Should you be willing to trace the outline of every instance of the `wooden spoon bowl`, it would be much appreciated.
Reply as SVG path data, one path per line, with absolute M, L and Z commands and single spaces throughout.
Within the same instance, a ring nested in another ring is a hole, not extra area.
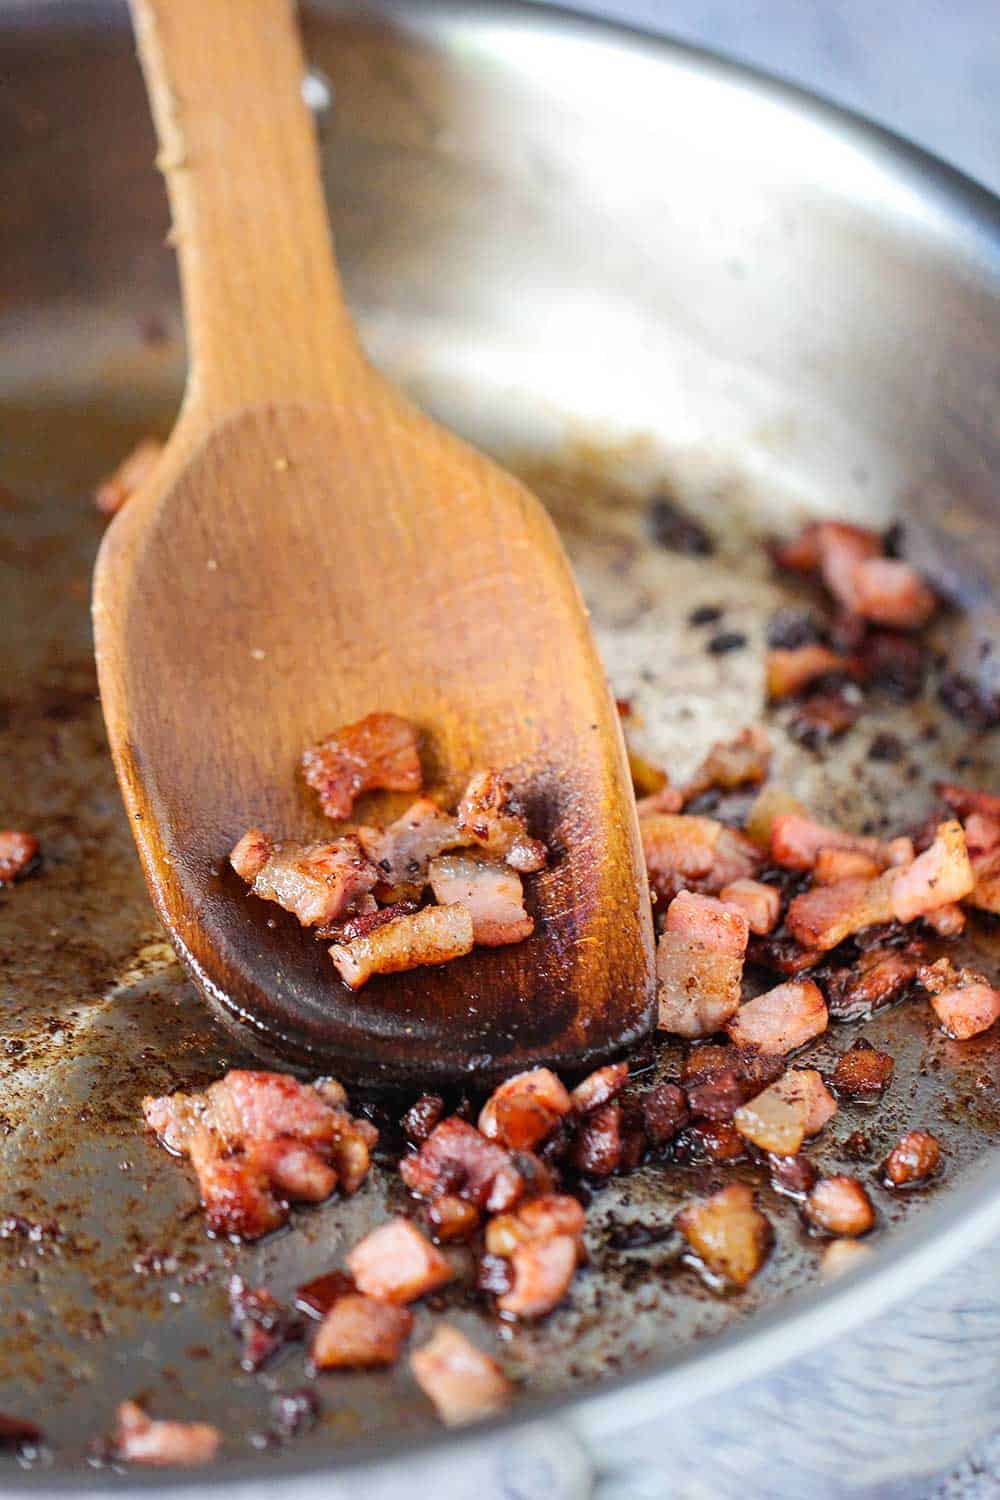
M 113 755 L 153 900 L 184 963 L 222 1018 L 256 1048 L 368 1083 L 506 1073 L 544 1059 L 572 1067 L 608 1055 L 650 1028 L 654 979 L 649 904 L 621 734 L 575 583 L 549 517 L 522 484 L 426 418 L 382 378 L 363 357 L 341 297 L 331 251 L 311 123 L 301 99 L 302 57 L 287 0 L 134 0 L 133 9 L 171 197 L 191 354 L 189 388 L 178 425 L 155 475 L 109 527 L 95 572 L 94 621 L 102 699 Z M 549 869 L 525 882 L 537 930 L 523 945 L 478 951 L 449 965 L 373 980 L 356 995 L 340 984 L 326 951 L 291 917 L 250 897 L 225 858 L 242 831 L 255 822 L 277 836 L 326 836 L 332 829 L 295 773 L 304 747 L 376 708 L 406 715 L 424 730 L 429 789 L 453 800 L 474 768 L 503 765 L 527 793 L 531 826 L 554 850 Z

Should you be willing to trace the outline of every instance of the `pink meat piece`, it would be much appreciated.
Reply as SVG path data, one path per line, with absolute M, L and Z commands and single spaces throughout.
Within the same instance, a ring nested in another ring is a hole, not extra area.
M 812 872 L 813 884 L 818 885 L 833 885 L 849 879 L 859 879 L 872 880 L 882 873 L 884 866 L 880 860 L 869 854 L 860 851 L 840 848 L 823 848 L 818 852 Z
M 152 1419 L 134 1400 L 120 1403 L 117 1412 L 117 1427 L 113 1442 L 117 1457 L 124 1462 L 163 1466 L 191 1466 L 211 1462 L 216 1456 L 221 1439 L 218 1429 L 208 1424 Z
M 523 1181 L 509 1153 L 501 1146 L 488 1140 L 469 1123 L 454 1115 L 441 1122 L 432 1132 L 416 1154 L 404 1157 L 399 1166 L 400 1174 L 409 1190 L 418 1197 L 432 1200 L 445 1193 L 454 1194 L 492 1213 L 503 1211 L 515 1205 L 523 1190 Z
M 1000 915 L 1000 849 L 993 849 L 989 853 L 976 853 L 970 861 L 975 883 L 972 892 L 967 899 L 969 904 L 978 909 Z
M 772 649 L 767 652 L 765 664 L 767 698 L 773 701 L 795 696 L 815 681 L 832 674 L 843 674 L 854 670 L 851 659 L 822 645 L 810 643 L 797 647 Z
M 728 1034 L 738 1047 L 757 1048 L 764 1053 L 783 1054 L 795 1050 L 826 1030 L 828 1023 L 828 1012 L 822 993 L 812 980 L 784 983 L 741 1006 L 726 1028 Z
M 962 820 L 969 851 L 978 855 L 991 853 L 1000 846 L 1000 817 L 988 815 L 981 812 L 972 812 Z
M 536 1319 L 553 1310 L 564 1298 L 569 1288 L 577 1264 L 579 1252 L 577 1239 L 568 1235 L 557 1235 L 550 1237 L 529 1240 L 515 1247 L 510 1258 L 513 1277 L 511 1288 L 497 1298 L 497 1309 L 507 1316 L 522 1319 Z
M 601 1067 L 590 1074 L 573 1089 L 570 1096 L 573 1108 L 577 1114 L 586 1114 L 615 1098 L 625 1085 L 629 1075 L 629 1068 L 627 1063 L 622 1062 Z
M 761 856 L 755 845 L 743 835 L 708 817 L 680 814 L 661 814 L 641 819 L 640 826 L 644 857 L 651 885 L 661 898 L 670 899 L 685 887 L 694 886 L 708 893 L 715 893 L 735 880 L 755 875 L 760 868 Z
M 870 557 L 856 563 L 850 576 L 850 587 L 853 597 L 853 612 L 874 624 L 900 629 L 919 629 L 927 623 L 936 608 L 936 596 L 912 566 L 904 561 L 880 557 Z
M 850 615 L 859 613 L 859 594 L 857 580 L 859 566 L 878 557 L 882 551 L 882 541 L 878 534 L 866 529 L 843 523 L 823 522 L 818 525 L 816 537 L 819 556 L 819 568 L 826 586 L 837 601 Z
M 451 1265 L 441 1253 L 408 1219 L 397 1217 L 367 1234 L 346 1257 L 346 1264 L 360 1292 L 379 1301 L 401 1304 L 408 1303 L 447 1283 L 453 1276 Z
M 729 910 L 720 899 L 686 891 L 678 894 L 669 906 L 664 929 L 716 953 L 740 958 L 745 954 L 749 933 L 748 921 L 742 912 Z
M 777 928 L 781 911 L 781 896 L 777 888 L 755 880 L 744 878 L 731 883 L 721 890 L 719 898 L 723 903 L 740 911 L 746 920 L 750 931 L 758 935 L 765 935 Z
M 681 812 L 685 800 L 681 791 L 668 783 L 658 790 L 647 795 L 637 798 L 636 806 L 639 819 L 661 813 L 673 814 Z
M 760 725 L 752 725 L 742 730 L 734 739 L 715 743 L 682 793 L 685 802 L 712 788 L 731 789 L 743 786 L 759 784 L 765 780 L 770 765 L 771 747 L 767 732 Z
M 953 938 L 961 935 L 967 924 L 967 918 L 964 909 L 959 905 L 952 903 L 941 907 L 934 911 L 925 913 L 923 917 L 924 922 L 936 933 L 943 938 Z
M 759 1148 L 783 1157 L 796 1155 L 806 1137 L 818 1133 L 837 1110 L 837 1104 L 817 1069 L 790 1070 L 768 1088 L 739 1108 L 733 1116 L 733 1123 L 743 1136 Z
M 318 793 L 323 812 L 333 820 L 349 818 L 356 798 L 364 792 L 377 789 L 401 792 L 419 791 L 422 783 L 417 730 L 409 721 L 391 713 L 372 713 L 360 720 L 341 727 L 319 744 L 306 750 L 302 757 L 302 768 L 306 783 Z
M 939 825 L 935 839 L 911 864 L 900 869 L 892 881 L 890 901 L 893 917 L 904 924 L 924 914 L 961 900 L 973 891 L 975 879 L 969 858 L 962 826 L 956 819 Z
M 972 980 L 930 995 L 930 1002 L 943 1029 L 956 1040 L 963 1041 L 986 1031 L 1000 1019 L 1000 990 L 983 981 Z
M 890 922 L 894 917 L 892 897 L 893 883 L 898 878 L 896 870 L 889 870 L 873 880 L 858 878 L 846 880 L 827 886 L 818 886 L 795 897 L 790 904 L 786 917 L 786 928 L 804 948 L 826 951 L 836 946 L 847 937 L 868 927 Z
M 1000 823 L 1000 795 L 995 794 L 953 783 L 939 782 L 934 789 L 959 817 L 965 819 L 975 813 Z
M 312 1360 L 318 1369 L 364 1369 L 389 1366 L 396 1363 L 413 1324 L 413 1317 L 407 1308 L 360 1294 L 348 1293 L 339 1298 L 325 1315 L 312 1348 Z
M 400 972 L 426 965 L 438 965 L 471 952 L 474 945 L 473 920 L 470 911 L 461 905 L 427 907 L 403 916 L 345 944 L 334 943 L 328 951 L 340 976 L 351 989 L 358 990 L 375 974 Z
M 495 857 L 504 859 L 513 868 L 523 873 L 531 873 L 544 868 L 548 852 L 542 842 L 529 836 L 524 812 L 515 798 L 512 783 L 504 772 L 491 768 L 476 773 L 470 780 L 459 803 L 457 817 L 459 828 L 469 841 L 479 844 Z
M 378 895 L 384 901 L 419 898 L 427 882 L 429 862 L 445 851 L 462 845 L 466 840 L 453 816 L 446 813 L 431 799 L 425 797 L 417 800 L 396 820 L 384 828 L 362 826 L 356 831 L 363 850 L 378 872 Z
M 708 1035 L 719 1029 L 735 1013 L 740 1001 L 743 960 L 749 933 L 746 918 L 715 899 L 683 891 L 671 903 L 657 949 L 657 971 L 659 982 L 659 1028 L 690 1039 Z
M 497 864 L 486 857 L 469 854 L 454 854 L 438 857 L 431 862 L 428 873 L 435 900 L 441 905 L 462 904 L 472 915 L 474 943 L 483 946 L 497 946 L 521 942 L 534 932 L 534 920 L 525 910 L 523 889 L 520 875 L 508 865 Z
M 459 1330 L 445 1324 L 437 1327 L 430 1341 L 410 1355 L 410 1367 L 416 1382 L 433 1403 L 441 1419 L 448 1425 L 461 1425 L 501 1413 L 509 1404 L 514 1390 L 496 1361 L 480 1350 Z
M 337 1172 L 321 1154 L 298 1142 L 287 1138 L 248 1141 L 244 1156 L 252 1169 L 259 1169 L 277 1193 L 294 1201 L 321 1202 L 328 1198 L 337 1186 Z
M 804 1205 L 805 1215 L 814 1228 L 839 1237 L 857 1237 L 869 1232 L 875 1223 L 875 1212 L 866 1190 L 857 1179 L 846 1175 L 837 1175 L 821 1179 L 809 1194 Z
M 710 1274 L 740 1287 L 747 1285 L 763 1264 L 773 1241 L 773 1231 L 765 1215 L 756 1207 L 751 1189 L 743 1183 L 733 1183 L 703 1201 L 690 1203 L 675 1217 L 676 1226 Z
M 317 926 L 334 922 L 370 891 L 378 879 L 377 871 L 365 855 L 357 837 L 351 834 L 327 843 L 272 842 L 258 829 L 251 829 L 236 845 L 230 857 L 233 866 L 259 898 L 273 902 L 295 915 L 303 926 Z M 266 847 L 268 856 L 261 861 Z
M 772 822 L 770 852 L 774 862 L 787 868 L 805 872 L 812 870 L 820 851 L 831 849 L 854 851 L 869 855 L 880 863 L 883 869 L 890 861 L 885 847 L 879 840 L 871 837 L 851 834 L 839 829 L 827 826 L 794 812 L 778 814 Z
M 530 1150 L 548 1136 L 560 1119 L 571 1110 L 571 1099 L 562 1082 L 548 1068 L 538 1068 L 516 1075 L 502 1083 L 488 1099 L 479 1116 L 478 1127 L 483 1136 L 515 1150 Z
M 17 830 L 0 830 L 0 888 L 13 882 L 26 872 L 38 855 L 39 851 L 39 842 L 33 835 Z

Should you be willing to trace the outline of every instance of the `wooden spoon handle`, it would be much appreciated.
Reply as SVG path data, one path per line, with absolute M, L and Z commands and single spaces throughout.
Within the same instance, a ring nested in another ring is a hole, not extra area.
M 173 219 L 172 237 L 179 257 L 190 359 L 187 404 L 212 421 L 239 409 L 275 399 L 336 400 L 361 357 L 336 273 L 313 125 L 300 91 L 305 69 L 291 0 L 131 0 L 133 19 L 160 146 L 158 164 L 167 181 Z

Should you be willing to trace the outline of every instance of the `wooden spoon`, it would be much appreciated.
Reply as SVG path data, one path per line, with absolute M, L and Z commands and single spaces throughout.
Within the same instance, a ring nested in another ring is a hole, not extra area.
M 94 623 L 103 708 L 117 771 L 154 904 L 191 975 L 223 1019 L 256 1049 L 367 1082 L 506 1073 L 544 1059 L 571 1066 L 602 1057 L 649 1030 L 654 992 L 650 908 L 621 733 L 577 589 L 550 519 L 520 483 L 420 413 L 365 360 L 344 303 L 334 264 L 312 125 L 301 94 L 304 65 L 288 0 L 133 0 L 133 14 L 167 180 L 183 289 L 191 368 L 182 413 L 156 473 L 109 527 L 95 570 Z M 330 836 L 333 830 L 295 774 L 303 747 L 374 709 L 410 717 L 425 731 L 432 790 L 455 798 L 473 768 L 507 766 L 527 793 L 533 828 L 555 851 L 549 870 L 526 881 L 537 932 L 523 945 L 478 951 L 449 965 L 371 981 L 357 996 L 341 985 L 325 949 L 290 917 L 250 896 L 226 863 L 232 843 L 255 822 L 277 836 Z

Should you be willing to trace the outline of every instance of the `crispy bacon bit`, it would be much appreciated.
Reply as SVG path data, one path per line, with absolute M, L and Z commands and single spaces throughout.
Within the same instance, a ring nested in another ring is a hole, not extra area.
M 773 701 L 797 695 L 813 682 L 830 675 L 849 672 L 853 666 L 849 658 L 821 644 L 807 644 L 793 649 L 778 648 L 768 651 L 765 664 L 767 697 Z
M 346 944 L 334 944 L 328 949 L 335 966 L 345 983 L 353 990 L 360 989 L 374 974 L 400 972 L 424 965 L 438 965 L 471 952 L 474 945 L 473 919 L 466 906 L 430 906 L 394 920 L 370 934 Z
M 666 784 L 657 791 L 637 798 L 636 805 L 639 818 L 642 819 L 657 814 L 679 814 L 684 804 L 684 798 L 679 789 Z
M 258 1371 L 289 1342 L 301 1337 L 302 1330 L 300 1321 L 291 1317 L 267 1288 L 249 1288 L 241 1276 L 232 1276 L 229 1285 L 229 1302 L 232 1329 L 242 1341 L 241 1367 L 249 1373 Z
M 513 1278 L 512 1287 L 497 1298 L 497 1308 L 505 1316 L 523 1319 L 536 1319 L 553 1310 L 565 1297 L 573 1277 L 579 1254 L 577 1239 L 567 1235 L 556 1236 L 528 1241 L 517 1246 L 510 1256 Z
M 745 834 L 759 851 L 769 852 L 770 848 L 774 821 L 781 815 L 792 814 L 805 817 L 805 811 L 801 804 L 786 788 L 769 782 L 760 790 L 749 811 L 745 827 Z
M 683 801 L 688 802 L 711 788 L 732 789 L 747 785 L 757 785 L 765 780 L 770 765 L 771 749 L 769 738 L 761 726 L 753 725 L 744 729 L 732 741 L 721 741 L 714 744 L 701 764 L 683 790 Z
M 741 1006 L 726 1027 L 729 1036 L 739 1047 L 758 1047 L 762 1052 L 783 1054 L 793 1051 L 827 1029 L 828 1013 L 822 993 L 812 980 L 784 983 Z
M 966 913 L 961 906 L 951 903 L 924 914 L 923 921 L 941 938 L 954 938 L 961 935 L 967 923 Z
M 691 1039 L 716 1032 L 733 1015 L 739 1004 L 744 955 L 748 937 L 746 916 L 715 899 L 684 891 L 671 902 L 657 950 L 657 970 L 659 981 L 659 1028 Z
M 770 854 L 774 862 L 787 868 L 805 872 L 813 869 L 821 850 L 848 850 L 868 855 L 879 863 L 879 869 L 890 863 L 884 847 L 877 839 L 848 833 L 842 830 L 821 824 L 805 816 L 791 812 L 778 814 L 771 822 Z
M 356 1290 L 353 1278 L 343 1271 L 335 1270 L 323 1274 L 300 1286 L 296 1292 L 295 1302 L 298 1309 L 314 1318 L 323 1318 L 340 1298 Z
M 436 1241 L 444 1243 L 469 1240 L 478 1229 L 481 1221 L 480 1212 L 476 1207 L 455 1195 L 446 1193 L 435 1199 L 430 1205 L 428 1215 Z
M 890 870 L 873 880 L 848 879 L 829 886 L 818 886 L 793 898 L 786 916 L 786 925 L 794 938 L 804 947 L 827 951 L 855 932 L 893 920 L 892 891 L 898 872 Z
M 687 1086 L 688 1106 L 693 1119 L 717 1122 L 729 1121 L 746 1097 L 744 1087 L 737 1074 L 731 1069 L 723 1069 Z
M 891 1056 L 874 1048 L 860 1037 L 849 1050 L 840 1056 L 830 1080 L 839 1097 L 866 1099 L 872 1099 L 882 1095 L 891 1081 L 894 1069 L 894 1062 Z
M 466 1121 L 454 1116 L 437 1125 L 416 1155 L 404 1157 L 400 1163 L 400 1174 L 411 1193 L 420 1198 L 432 1200 L 444 1193 L 453 1193 L 489 1213 L 501 1212 L 513 1206 L 523 1192 L 523 1180 L 510 1155 L 504 1148 L 488 1140 Z
M 946 1033 L 956 1040 L 966 1040 L 987 1030 L 1000 1018 L 1000 990 L 993 987 L 979 974 L 966 969 L 956 970 L 949 959 L 943 958 L 933 964 L 924 966 L 919 973 L 920 982 L 930 995 L 932 1007 Z
M 651 1142 L 658 1147 L 670 1142 L 688 1123 L 690 1118 L 685 1091 L 676 1084 L 668 1082 L 657 1083 L 644 1097 L 642 1104 L 644 1127 Z
M 453 816 L 446 813 L 430 798 L 423 797 L 414 802 L 399 818 L 384 828 L 362 826 L 356 831 L 364 852 L 378 871 L 379 883 L 377 894 L 383 901 L 418 900 L 427 882 L 429 863 L 445 851 L 461 845 L 465 840 Z
M 621 1062 L 604 1066 L 594 1071 L 572 1090 L 570 1097 L 572 1106 L 577 1114 L 587 1114 L 617 1096 L 628 1082 L 629 1068 L 627 1063 Z
M 728 1163 L 742 1159 L 746 1156 L 746 1142 L 730 1121 L 720 1122 L 703 1121 L 689 1127 L 676 1137 L 673 1150 L 675 1159 L 684 1162 L 692 1160 L 708 1160 L 718 1163 Z
M 428 874 L 435 900 L 442 905 L 461 903 L 472 915 L 474 942 L 481 946 L 498 946 L 524 941 L 534 930 L 534 920 L 525 910 L 521 878 L 515 869 L 493 862 L 487 857 L 471 854 L 452 854 L 434 859 L 429 866 Z
M 925 1181 L 937 1168 L 940 1160 L 940 1143 L 932 1134 L 918 1129 L 905 1133 L 890 1153 L 884 1165 L 883 1174 L 887 1185 L 898 1188 Z
M 708 816 L 659 814 L 641 819 L 640 827 L 645 861 L 650 882 L 659 897 L 669 900 L 687 886 L 697 886 L 700 890 L 713 893 L 735 880 L 757 874 L 760 863 L 759 850 L 744 836 Z
M 862 712 L 863 700 L 857 687 L 852 684 L 844 684 L 827 690 L 814 692 L 803 701 L 787 725 L 788 733 L 796 742 L 810 749 L 818 750 L 847 732 L 856 723 Z
M 352 835 L 327 843 L 272 842 L 261 830 L 254 828 L 242 837 L 230 854 L 230 862 L 258 898 L 274 902 L 295 915 L 303 926 L 317 926 L 334 922 L 375 885 L 378 873 L 365 856 L 356 836 Z
M 319 744 L 303 752 L 302 769 L 306 783 L 318 793 L 322 810 L 330 819 L 339 820 L 349 817 L 357 797 L 370 790 L 380 789 L 399 792 L 419 791 L 422 783 L 417 730 L 409 721 L 391 713 L 371 713 L 360 720 L 341 727 Z
M 413 1324 L 413 1316 L 407 1308 L 368 1296 L 350 1293 L 339 1298 L 323 1319 L 312 1348 L 312 1362 L 320 1369 L 373 1368 L 392 1365 L 397 1361 Z
M 743 1049 L 730 1043 L 695 1046 L 691 1049 L 683 1065 L 683 1079 L 686 1086 L 696 1081 L 714 1076 L 720 1072 L 730 1070 L 742 1081 L 748 1099 L 783 1075 L 784 1066 L 780 1056 L 763 1052 L 755 1048 Z
M 1000 823 L 1000 796 L 954 783 L 940 782 L 935 785 L 936 792 L 961 819 L 967 819 L 973 814 L 977 814 Z
M 852 1021 L 869 1017 L 874 1011 L 898 999 L 915 978 L 925 955 L 925 944 L 914 943 L 903 949 L 873 947 L 862 953 L 851 966 L 834 972 L 825 982 L 827 1001 L 831 1016 L 838 1021 Z
M 892 913 L 896 920 L 906 923 L 929 912 L 963 899 L 973 891 L 975 880 L 966 845 L 964 832 L 959 821 L 953 820 L 939 824 L 934 842 L 910 864 L 900 869 L 893 881 L 891 889 Z
M 719 1191 L 703 1202 L 690 1204 L 676 1216 L 675 1224 L 708 1272 L 739 1287 L 746 1286 L 763 1264 L 773 1240 L 773 1234 L 769 1221 L 755 1206 L 753 1194 L 748 1185 L 737 1183 Z
M 485 1242 L 487 1254 L 511 1257 L 518 1247 L 531 1241 L 546 1240 L 559 1236 L 568 1236 L 576 1241 L 581 1239 L 585 1225 L 585 1212 L 578 1200 L 566 1194 L 547 1194 L 520 1205 L 514 1212 L 497 1215 L 490 1222 L 486 1231 Z
M 366 936 L 400 917 L 409 915 L 418 909 L 415 901 L 396 901 L 380 908 L 373 896 L 362 896 L 354 903 L 352 914 L 343 920 L 317 928 L 315 934 L 318 939 L 329 942 L 347 943 Z
M 868 853 L 853 849 L 825 847 L 818 851 L 812 873 L 814 885 L 834 885 L 849 879 L 873 880 L 885 869 L 882 861 Z
M 911 701 L 922 692 L 928 664 L 928 652 L 922 642 L 899 632 L 872 628 L 867 634 L 858 651 L 862 677 L 865 684 L 881 690 L 897 701 Z
M 521 873 L 530 873 L 543 869 L 547 858 L 547 851 L 544 844 L 528 835 L 524 813 L 514 798 L 512 783 L 502 771 L 491 769 L 477 773 L 472 777 L 459 803 L 457 817 L 460 832 Z
M 217 1429 L 207 1424 L 157 1420 L 152 1420 L 136 1402 L 127 1401 L 120 1404 L 117 1411 L 117 1428 L 113 1441 L 115 1453 L 121 1461 L 154 1465 L 196 1465 L 210 1462 L 215 1458 L 221 1439 Z
M 758 935 L 765 935 L 773 931 L 779 922 L 781 909 L 781 895 L 776 887 L 755 880 L 743 878 L 731 883 L 720 891 L 719 899 L 725 904 L 737 908 L 746 918 L 750 931 Z
M 444 1112 L 444 1099 L 438 1094 L 422 1094 L 404 1115 L 401 1122 L 402 1128 L 408 1139 L 420 1144 L 427 1140 L 431 1133 L 440 1121 Z
M 857 1179 L 843 1174 L 821 1179 L 811 1191 L 804 1205 L 805 1215 L 814 1228 L 835 1236 L 856 1237 L 869 1233 L 875 1222 L 875 1212 L 866 1190 Z
M 320 1202 L 339 1184 L 344 1192 L 354 1192 L 367 1173 L 377 1133 L 367 1121 L 353 1119 L 339 1102 L 344 1092 L 332 1079 L 313 1087 L 286 1076 L 264 1071 L 232 1070 L 199 1095 L 178 1094 L 142 1100 L 145 1121 L 168 1149 L 189 1156 L 197 1174 L 208 1227 L 217 1233 L 255 1239 L 284 1222 L 288 1213 L 288 1198 Z
M 346 1263 L 360 1292 L 381 1301 L 405 1304 L 443 1285 L 452 1279 L 453 1271 L 448 1261 L 407 1218 L 397 1217 L 372 1231 L 360 1241 L 346 1257 Z
M 811 1191 L 818 1178 L 818 1172 L 812 1161 L 801 1155 L 782 1156 L 771 1154 L 768 1159 L 771 1184 L 776 1192 L 800 1201 Z
M 736 1111 L 733 1117 L 733 1125 L 743 1136 L 761 1149 L 779 1156 L 791 1156 L 799 1151 L 806 1136 L 818 1133 L 837 1110 L 836 1102 L 826 1088 L 817 1070 L 791 1070 L 767 1089 Z
M 621 1165 L 623 1145 L 622 1136 L 622 1111 L 618 1100 L 613 1100 L 596 1109 L 582 1121 L 571 1150 L 571 1161 L 578 1171 L 587 1175 L 601 1178 L 609 1176 Z
M 410 1367 L 416 1382 L 433 1403 L 441 1419 L 448 1425 L 460 1425 L 502 1412 L 510 1402 L 513 1388 L 494 1359 L 481 1351 L 457 1329 L 445 1324 L 437 1328 L 428 1343 L 410 1355 Z
M 0 889 L 27 874 L 39 855 L 39 842 L 33 835 L 20 831 L 6 830 L 0 832 Z
M 872 556 L 856 564 L 851 575 L 851 591 L 853 595 L 853 610 L 865 619 L 879 625 L 900 629 L 919 629 L 925 625 L 936 608 L 936 597 L 911 565 L 901 560 Z
M 838 1238 L 829 1242 L 825 1249 L 820 1262 L 820 1274 L 827 1279 L 833 1279 L 856 1269 L 872 1256 L 872 1246 L 849 1238 Z
M 162 441 L 153 437 L 145 437 L 135 446 L 112 473 L 99 483 L 94 494 L 94 503 L 98 511 L 106 517 L 112 517 L 131 499 L 133 495 L 151 476 L 158 464 L 164 448 Z
M 477 1126 L 484 1137 L 516 1150 L 530 1150 L 548 1136 L 558 1122 L 572 1108 L 569 1094 L 557 1076 L 546 1068 L 537 1068 L 508 1079 L 493 1092 L 480 1114 Z

